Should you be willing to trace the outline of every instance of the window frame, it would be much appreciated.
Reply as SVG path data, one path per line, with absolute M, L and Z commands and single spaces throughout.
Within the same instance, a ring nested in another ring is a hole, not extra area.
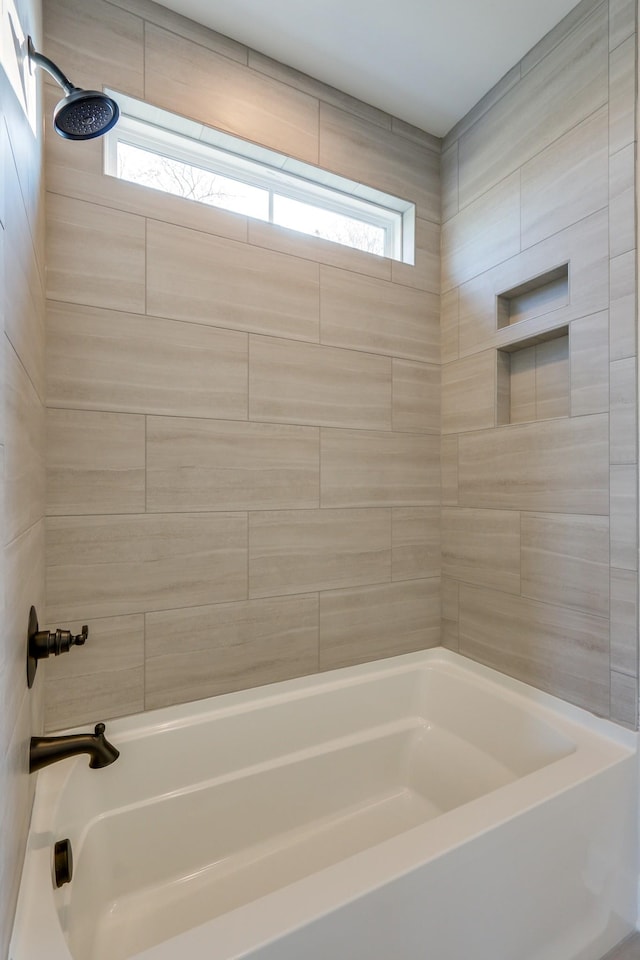
M 315 166 L 295 159 L 117 93 L 106 91 L 117 98 L 121 111 L 120 121 L 104 138 L 104 173 L 118 178 L 118 142 L 269 191 L 269 219 L 257 217 L 261 222 L 273 224 L 273 197 L 277 195 L 364 222 L 384 231 L 384 257 L 407 263 L 414 264 L 415 204 L 339 176 Z M 340 241 L 320 238 L 374 256 L 380 255 Z M 314 238 L 314 234 L 299 230 L 300 235 Z M 220 204 L 206 204 L 219 209 L 228 209 Z M 161 189 L 142 183 L 150 189 Z

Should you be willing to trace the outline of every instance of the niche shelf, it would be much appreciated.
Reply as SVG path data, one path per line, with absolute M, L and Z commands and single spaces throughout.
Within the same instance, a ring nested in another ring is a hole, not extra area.
M 569 304 L 569 265 L 566 263 L 522 284 L 504 292 L 497 297 L 497 328 L 501 329 L 531 318 L 546 314 Z
M 567 324 L 539 335 L 521 340 L 497 350 L 497 423 L 501 425 L 542 420 L 569 416 L 570 405 L 569 352 L 569 329 Z

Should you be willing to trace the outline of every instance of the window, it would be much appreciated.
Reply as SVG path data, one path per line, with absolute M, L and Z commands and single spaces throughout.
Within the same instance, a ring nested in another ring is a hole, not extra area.
M 112 176 L 195 201 L 217 207 L 371 253 L 410 263 L 414 263 L 414 232 L 415 208 L 413 204 L 318 168 L 114 92 L 121 109 L 121 120 L 105 138 L 105 172 Z

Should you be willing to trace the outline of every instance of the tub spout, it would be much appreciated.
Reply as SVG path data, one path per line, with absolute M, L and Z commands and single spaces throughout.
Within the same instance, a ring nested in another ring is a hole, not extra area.
M 94 768 L 99 768 L 107 766 L 115 761 L 119 755 L 119 751 L 104 737 L 105 723 L 97 723 L 94 734 L 82 734 L 63 736 L 41 737 L 32 737 L 30 743 L 30 772 L 35 772 L 43 767 L 62 759 L 83 753 L 87 753 L 90 758 L 89 767 Z

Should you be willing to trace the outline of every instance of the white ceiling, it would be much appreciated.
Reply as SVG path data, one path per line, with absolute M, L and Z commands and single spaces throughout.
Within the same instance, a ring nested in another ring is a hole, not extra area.
M 577 0 L 364 0 L 161 0 L 163 5 L 438 136 L 444 135 L 522 56 L 577 4 Z

